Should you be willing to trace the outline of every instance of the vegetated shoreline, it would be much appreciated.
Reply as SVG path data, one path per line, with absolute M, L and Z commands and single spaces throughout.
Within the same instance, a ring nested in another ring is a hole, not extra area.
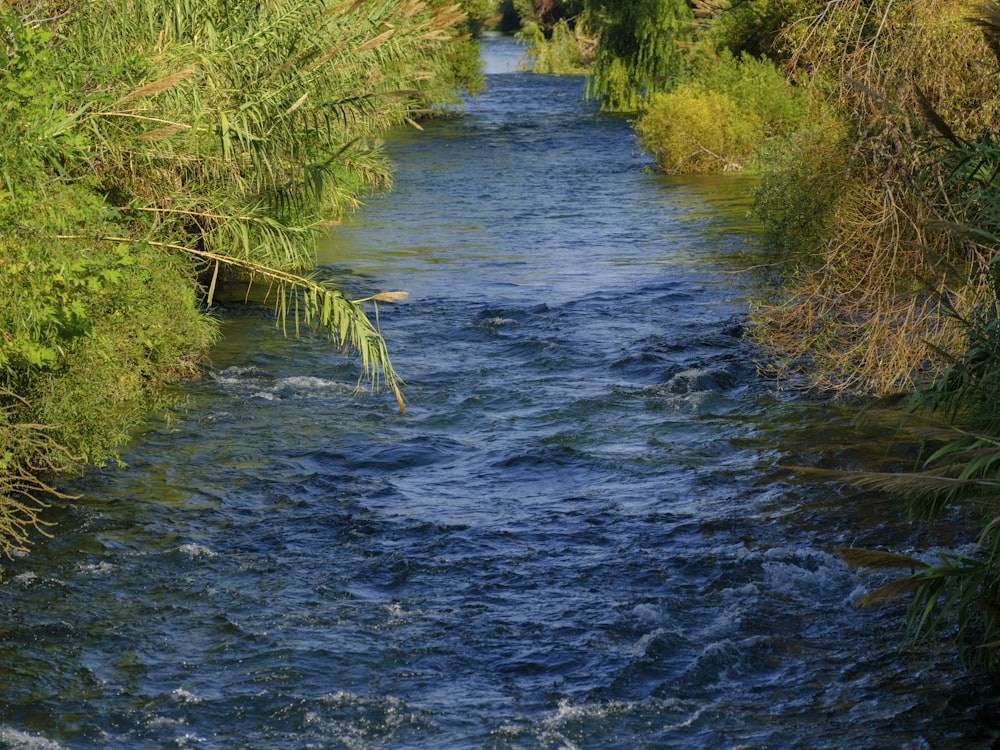
M 0 552 L 22 551 L 43 528 L 38 512 L 59 492 L 42 477 L 115 458 L 132 425 L 163 402 L 163 382 L 195 373 L 217 332 L 200 306 L 211 303 L 220 273 L 274 281 L 279 318 L 318 327 L 340 345 L 358 351 L 366 376 L 399 392 L 385 343 L 359 302 L 298 273 L 309 267 L 322 230 L 367 191 L 387 186 L 390 173 L 376 146 L 379 135 L 477 78 L 478 54 L 465 35 L 495 9 L 489 0 L 462 0 L 474 19 L 446 0 L 375 0 L 314 5 L 302 0 L 232 10 L 215 0 L 166 9 L 151 0 L 135 0 L 123 5 L 8 4 L 0 14 L 8 40 L 0 125 L 9 158 L 0 168 L 0 222 L 9 229 L 0 246 Z M 773 373 L 801 378 L 812 387 L 850 395 L 914 391 L 914 409 L 946 418 L 918 434 L 939 448 L 914 478 L 867 476 L 858 481 L 905 494 L 915 517 L 930 521 L 955 504 L 985 518 L 974 555 L 931 564 L 907 556 L 848 553 L 862 567 L 900 565 L 914 569 L 881 595 L 912 594 L 911 635 L 935 639 L 946 620 L 958 623 L 950 638 L 979 664 L 997 667 L 1000 649 L 1000 522 L 995 498 L 1000 348 L 997 335 L 998 150 L 992 130 L 999 104 L 1000 4 L 970 8 L 952 1 L 847 0 L 816 13 L 808 0 L 733 6 L 665 0 L 641 4 L 586 0 L 545 3 L 547 18 L 530 2 L 505 3 L 546 28 L 530 31 L 548 67 L 557 50 L 593 54 L 589 93 L 606 109 L 638 112 L 637 128 L 644 145 L 667 172 L 751 168 L 763 175 L 755 206 L 770 240 L 769 291 L 753 302 L 749 329 Z
M 457 100 L 456 90 L 480 86 L 478 51 L 464 10 L 444 0 L 317 4 L 306 0 L 233 8 L 219 0 L 176 5 L 136 0 L 65 7 L 55 3 L 8 4 L 0 13 L 7 49 L 0 98 L 5 159 L 0 172 L 0 372 L 0 556 L 22 552 L 46 529 L 43 512 L 48 503 L 66 498 L 56 487 L 59 475 L 118 459 L 118 451 L 140 420 L 169 404 L 165 383 L 197 375 L 219 333 L 211 308 L 219 278 L 270 282 L 280 322 L 312 326 L 358 357 L 365 376 L 401 396 L 384 341 L 365 311 L 372 299 L 349 300 L 337 289 L 301 273 L 315 265 L 315 250 L 328 225 L 356 207 L 360 196 L 391 185 L 390 167 L 379 151 L 378 138 L 391 127 L 414 122 L 419 112 Z

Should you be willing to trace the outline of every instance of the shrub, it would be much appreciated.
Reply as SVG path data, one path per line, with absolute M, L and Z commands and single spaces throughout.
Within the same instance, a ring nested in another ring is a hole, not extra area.
M 669 173 L 689 173 L 738 170 L 755 167 L 759 160 L 757 156 L 772 139 L 787 139 L 801 127 L 806 118 L 809 103 L 802 93 L 793 88 L 771 61 L 765 58 L 757 59 L 747 55 L 737 58 L 725 51 L 719 54 L 704 53 L 694 58 L 689 78 L 670 92 L 649 97 L 636 126 L 642 145 L 656 158 L 660 168 Z
M 789 27 L 785 38 L 793 47 L 797 79 L 825 98 L 842 127 L 844 142 L 830 169 L 816 164 L 816 144 L 808 139 L 793 142 L 789 159 L 804 166 L 779 166 L 776 174 L 765 179 L 757 199 L 778 249 L 795 253 L 785 258 L 785 285 L 777 294 L 771 289 L 755 306 L 753 334 L 781 375 L 801 375 L 809 386 L 844 393 L 877 394 L 912 388 L 916 380 L 943 367 L 939 351 L 952 349 L 965 335 L 936 300 L 941 293 L 961 310 L 980 298 L 982 248 L 944 228 L 965 221 L 943 168 L 928 151 L 929 140 L 916 125 L 913 114 L 925 99 L 963 134 L 976 133 L 996 121 L 998 82 L 990 67 L 987 47 L 964 19 L 965 9 L 945 0 L 904 2 L 850 0 L 826 6 L 808 22 Z M 795 222 L 797 198 L 809 202 L 818 189 L 830 211 L 804 227 Z M 829 179 L 839 180 L 831 196 Z
M 720 51 L 726 50 L 735 55 L 747 53 L 755 57 L 765 56 L 778 60 L 784 59 L 788 53 L 785 30 L 792 24 L 810 16 L 815 10 L 812 0 L 755 0 L 751 2 L 737 2 L 715 5 L 720 8 L 712 17 L 710 22 L 699 37 L 698 45 Z
M 700 173 L 740 169 L 742 165 L 737 161 L 746 155 L 749 146 L 740 137 L 734 125 L 737 115 L 736 105 L 730 97 L 723 93 L 707 91 L 696 85 L 682 84 L 669 93 L 656 94 L 650 97 L 636 126 L 641 144 L 655 157 L 660 168 L 667 173 Z
M 831 119 L 824 126 L 804 130 L 770 148 L 765 147 L 759 154 L 762 176 L 754 191 L 753 207 L 765 235 L 765 252 L 778 269 L 806 257 L 814 257 L 830 237 L 834 211 L 849 176 L 848 163 L 849 151 L 844 128 Z

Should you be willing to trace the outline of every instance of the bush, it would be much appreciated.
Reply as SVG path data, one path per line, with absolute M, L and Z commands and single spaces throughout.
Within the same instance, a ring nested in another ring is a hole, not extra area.
M 652 95 L 636 125 L 640 142 L 656 159 L 661 169 L 669 174 L 726 171 L 742 168 L 737 159 L 741 159 L 747 154 L 748 144 L 740 138 L 736 128 L 737 108 L 732 99 L 724 93 L 707 91 L 696 85 L 682 84 L 672 92 Z
M 756 167 L 759 162 L 758 155 L 772 139 L 787 139 L 800 128 L 807 118 L 808 102 L 802 94 L 791 86 L 770 60 L 746 55 L 736 59 L 726 51 L 719 54 L 705 53 L 694 59 L 689 79 L 670 92 L 649 97 L 636 126 L 641 143 L 656 158 L 660 168 L 669 173 L 692 173 L 739 170 Z
M 689 34 L 693 19 L 691 7 L 683 0 L 587 0 L 589 16 L 599 40 L 594 55 L 593 75 L 588 85 L 588 94 L 601 102 L 602 108 L 609 111 L 634 112 L 640 110 L 642 97 L 670 90 L 684 67 L 684 60 L 679 41 Z
M 845 0 L 788 29 L 787 40 L 796 43 L 797 76 L 833 110 L 843 138 L 839 150 L 824 148 L 808 138 L 792 141 L 788 157 L 764 181 L 756 199 L 776 250 L 783 253 L 784 288 L 768 291 L 756 305 L 751 335 L 771 356 L 779 375 L 794 375 L 812 387 L 844 393 L 883 394 L 907 389 L 944 365 L 940 352 L 952 350 L 966 334 L 937 302 L 940 293 L 961 311 L 978 301 L 984 279 L 978 271 L 983 249 L 946 228 L 967 223 L 953 186 L 946 183 L 948 169 L 936 163 L 914 115 L 927 101 L 965 138 L 995 124 L 1000 99 L 986 44 L 963 19 L 968 10 L 951 2 L 904 2 Z M 812 205 L 820 198 L 822 212 L 803 211 L 799 203 Z

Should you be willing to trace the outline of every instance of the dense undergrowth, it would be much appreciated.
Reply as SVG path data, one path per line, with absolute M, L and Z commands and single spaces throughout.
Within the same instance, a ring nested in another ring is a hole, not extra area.
M 385 130 L 450 101 L 457 85 L 476 86 L 479 60 L 461 6 L 439 0 L 374 0 L 338 2 L 291 0 L 263 4 L 197 0 L 174 2 L 5 3 L 0 14 L 6 56 L 0 74 L 0 358 L 0 553 L 24 549 L 41 525 L 38 513 L 45 503 L 60 496 L 50 482 L 58 473 L 113 459 L 135 423 L 163 401 L 164 382 L 195 374 L 217 332 L 207 313 L 219 278 L 265 281 L 273 286 L 278 320 L 311 325 L 360 357 L 362 373 L 400 393 L 383 338 L 359 302 L 347 300 L 338 290 L 305 275 L 325 226 L 351 209 L 363 192 L 389 184 L 389 171 L 376 142 Z

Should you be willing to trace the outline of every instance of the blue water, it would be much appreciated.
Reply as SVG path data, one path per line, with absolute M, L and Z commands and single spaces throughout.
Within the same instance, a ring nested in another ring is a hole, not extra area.
M 634 142 L 627 119 L 601 114 L 582 99 L 582 79 L 513 73 L 517 51 L 507 39 L 488 44 L 489 89 L 455 117 L 396 134 L 386 147 L 398 166 L 396 186 L 332 233 L 320 269 L 353 292 L 409 290 L 408 301 L 378 309 L 397 370 L 406 378 L 407 416 L 400 417 L 391 396 L 358 388 L 357 364 L 318 341 L 282 338 L 266 309 L 225 310 L 222 342 L 204 379 L 177 387 L 186 407 L 143 427 L 127 454 L 128 467 L 93 471 L 73 485 L 83 498 L 51 513 L 56 535 L 7 565 L 0 593 L 0 748 L 989 748 L 1000 734 L 994 681 L 958 670 L 953 654 L 901 649 L 900 608 L 856 610 L 853 601 L 878 582 L 855 576 L 832 551 L 838 544 L 925 550 L 947 541 L 907 523 L 892 503 L 844 488 L 807 483 L 781 466 L 792 464 L 847 468 L 870 465 L 885 454 L 891 427 L 859 426 L 850 408 L 782 393 L 757 376 L 742 330 L 744 280 L 733 271 L 758 242 L 746 214 L 748 181 L 738 178 L 675 179 L 655 174 Z

